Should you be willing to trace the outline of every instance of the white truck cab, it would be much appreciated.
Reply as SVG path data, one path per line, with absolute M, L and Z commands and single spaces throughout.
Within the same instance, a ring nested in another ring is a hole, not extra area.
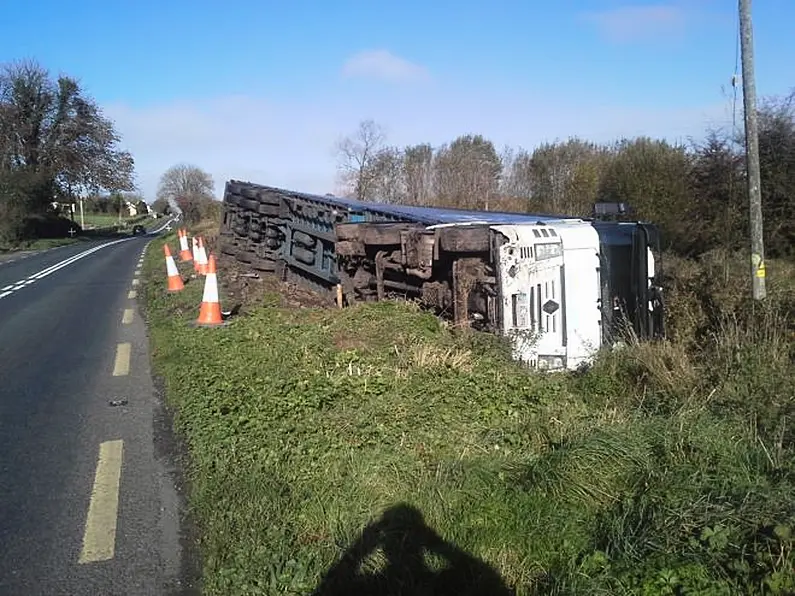
M 499 246 L 496 267 L 501 298 L 503 333 L 511 339 L 515 358 L 537 368 L 546 370 L 575 369 L 590 359 L 601 344 L 601 334 L 599 262 L 599 236 L 589 223 L 581 220 L 562 220 L 542 225 L 524 224 L 491 226 L 505 239 Z

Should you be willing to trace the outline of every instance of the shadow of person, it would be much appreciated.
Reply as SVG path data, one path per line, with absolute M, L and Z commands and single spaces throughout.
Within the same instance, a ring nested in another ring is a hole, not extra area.
M 312 596 L 335 596 L 339 595 L 364 596 L 410 595 L 415 596 L 508 596 L 513 594 L 496 571 L 484 562 L 449 543 L 426 525 L 420 511 L 410 505 L 400 504 L 387 509 L 378 521 L 368 525 L 335 565 L 328 569 Z

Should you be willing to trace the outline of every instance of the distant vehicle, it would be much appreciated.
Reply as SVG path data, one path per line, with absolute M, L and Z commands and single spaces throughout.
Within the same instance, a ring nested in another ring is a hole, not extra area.
M 143 225 L 139 224 L 136 224 L 132 229 L 132 234 L 135 235 L 140 235 L 145 234 L 146 231 Z

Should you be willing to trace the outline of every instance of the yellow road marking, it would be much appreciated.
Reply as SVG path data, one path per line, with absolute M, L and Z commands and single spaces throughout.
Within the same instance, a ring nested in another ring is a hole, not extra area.
M 77 563 L 81 564 L 112 559 L 114 555 L 118 508 L 119 489 L 123 447 L 123 440 L 113 440 L 101 443 L 85 529 L 82 550 Z
M 123 324 L 127 325 L 132 323 L 134 315 L 134 313 L 133 309 L 125 309 L 123 315 L 122 320 L 122 324 Z
M 135 299 L 137 295 L 137 291 L 135 290 L 130 290 L 128 293 L 128 299 Z
M 113 376 L 125 376 L 129 374 L 130 367 L 131 343 L 120 343 L 117 347 L 116 356 L 114 365 Z

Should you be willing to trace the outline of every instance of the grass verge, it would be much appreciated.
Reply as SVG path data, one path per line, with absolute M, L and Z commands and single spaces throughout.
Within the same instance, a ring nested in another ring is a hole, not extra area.
M 190 453 L 191 508 L 200 528 L 204 591 L 208 594 L 415 594 L 789 594 L 795 590 L 792 547 L 795 516 L 792 411 L 795 388 L 791 344 L 785 333 L 792 313 L 775 303 L 763 312 L 717 317 L 719 333 L 705 333 L 696 350 L 682 343 L 633 346 L 604 356 L 587 375 L 533 375 L 515 365 L 496 337 L 453 333 L 436 319 L 408 304 L 376 303 L 344 310 L 288 309 L 273 292 L 223 329 L 195 329 L 189 324 L 198 314 L 203 280 L 191 280 L 181 294 L 166 294 L 162 240 L 154 241 L 145 259 L 143 292 L 157 373 L 164 377 L 168 404 Z
M 12 244 L 4 244 L 0 245 L 0 254 L 4 253 L 24 251 L 36 251 L 49 249 L 76 243 L 81 240 L 78 238 L 43 238 L 41 239 L 31 239 Z
M 147 215 L 137 216 L 133 218 L 125 218 L 119 226 L 117 219 L 112 216 L 101 215 L 93 219 L 86 217 L 87 227 L 90 221 L 94 227 L 85 230 L 73 237 L 60 237 L 30 238 L 14 242 L 0 241 L 0 255 L 10 253 L 26 251 L 39 251 L 91 240 L 107 236 L 112 236 L 129 232 L 135 223 L 148 223 L 150 219 Z

